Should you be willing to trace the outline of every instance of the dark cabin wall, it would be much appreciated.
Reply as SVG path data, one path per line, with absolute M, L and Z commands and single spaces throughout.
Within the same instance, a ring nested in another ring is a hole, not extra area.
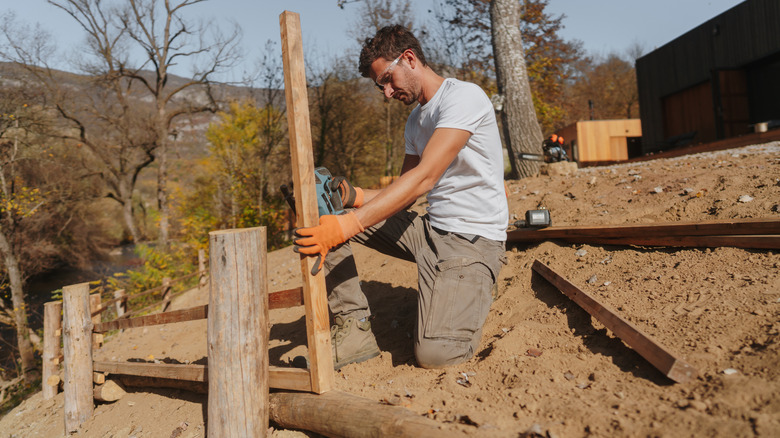
M 776 80 L 768 80 L 779 67 L 777 63 L 767 62 L 780 54 L 780 0 L 748 0 L 700 25 L 674 40 L 638 59 L 636 65 L 643 134 L 643 152 L 648 153 L 670 148 L 663 142 L 680 129 L 690 129 L 691 123 L 700 123 L 699 130 L 703 133 L 692 139 L 694 143 L 738 134 L 746 129 L 745 120 L 754 123 L 771 111 L 768 101 L 780 102 L 780 95 L 769 96 L 755 88 L 777 90 Z M 669 109 L 674 101 L 685 102 L 688 108 L 695 108 L 701 114 L 679 114 L 693 110 L 683 108 Z M 676 116 L 685 118 L 673 122 L 676 126 L 665 126 L 665 105 L 668 125 Z M 705 88 L 712 90 L 709 99 L 700 92 Z M 764 78 L 763 86 L 757 87 L 756 78 Z M 707 111 L 702 107 L 706 105 L 711 105 Z M 668 111 L 677 111 L 674 116 Z M 693 122 L 693 118 L 704 121 Z M 730 105 L 725 111 L 723 105 Z

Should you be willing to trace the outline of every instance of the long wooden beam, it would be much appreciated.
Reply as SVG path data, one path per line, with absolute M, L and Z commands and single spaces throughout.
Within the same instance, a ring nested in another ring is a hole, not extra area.
M 708 222 L 690 222 L 668 223 L 637 224 L 606 226 L 588 226 L 554 227 L 539 229 L 527 229 L 521 228 L 508 232 L 507 242 L 528 242 L 554 239 L 591 237 L 604 238 L 679 236 L 774 235 L 780 235 L 780 219 L 763 219 L 754 219 L 725 220 Z
M 285 11 L 279 16 L 281 32 L 283 63 L 286 103 L 296 208 L 297 227 L 311 227 L 319 224 L 319 219 L 314 178 L 314 169 L 310 120 L 308 106 L 308 91 L 305 74 L 300 17 L 297 13 Z M 329 317 L 325 279 L 322 271 L 315 275 L 310 274 L 316 263 L 315 258 L 302 256 L 301 262 L 309 357 L 312 392 L 323 393 L 333 388 L 334 375 L 330 336 Z
M 686 383 L 697 376 L 697 371 L 690 365 L 670 352 L 658 342 L 619 316 L 612 310 L 578 288 L 544 264 L 535 259 L 532 269 L 541 275 L 610 330 L 666 376 L 678 383 Z
M 454 428 L 444 429 L 440 423 L 417 414 L 403 407 L 386 405 L 365 398 L 334 390 L 320 395 L 301 393 L 277 392 L 269 394 L 270 419 L 283 428 L 303 429 L 312 431 L 322 435 L 336 437 L 410 437 L 453 438 L 471 436 Z
M 208 383 L 208 369 L 207 365 L 189 364 L 162 364 L 139 362 L 123 362 L 95 361 L 93 365 L 94 371 L 125 376 L 134 376 L 159 379 Z M 298 391 L 311 391 L 310 377 L 308 370 L 297 368 L 271 367 L 269 369 L 269 386 L 273 388 Z
M 118 319 L 111 321 L 95 324 L 93 331 L 96 333 L 104 333 L 113 330 L 133 328 L 172 323 L 204 319 L 207 317 L 207 305 L 204 305 L 191 308 L 161 313 L 126 319 Z
M 93 331 L 96 333 L 104 333 L 113 330 L 132 328 L 180 322 L 203 319 L 207 318 L 208 305 L 203 305 L 192 308 L 126 319 L 120 318 L 106 322 L 95 324 Z M 269 293 L 269 309 L 287 308 L 304 304 L 303 303 L 302 287 L 295 288 Z
M 780 249 L 780 235 L 772 235 L 754 236 L 738 235 L 736 236 L 657 236 L 643 237 L 639 236 L 615 238 L 583 237 L 570 237 L 559 239 L 567 242 L 574 243 L 605 245 L 625 245 L 679 247 L 694 247 L 705 248 L 730 247 L 752 249 Z

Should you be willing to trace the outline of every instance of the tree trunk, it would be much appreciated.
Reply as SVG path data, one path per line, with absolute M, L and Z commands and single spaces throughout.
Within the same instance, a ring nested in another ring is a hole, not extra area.
M 158 138 L 157 160 L 159 165 L 158 172 L 158 177 L 157 198 L 160 217 L 159 232 L 158 240 L 161 248 L 166 248 L 169 238 L 169 209 L 167 193 L 167 164 L 168 130 L 164 123 L 165 117 L 165 112 L 164 108 L 158 108 L 158 130 L 157 134 Z
M 134 221 L 134 214 L 132 202 L 132 190 L 124 180 L 120 180 L 118 187 L 117 194 L 119 198 L 118 200 L 122 206 L 122 215 L 124 223 L 125 235 L 129 234 L 134 244 L 140 242 L 141 237 Z
M 10 244 L 4 233 L 0 233 L 0 250 L 4 255 L 5 268 L 6 268 L 11 289 L 14 318 L 14 323 L 17 335 L 17 341 L 20 357 L 23 376 L 26 383 L 31 383 L 39 376 L 39 371 L 35 362 L 33 347 L 30 337 L 30 331 L 28 325 L 26 306 L 22 284 L 22 277 L 18 262 Z
M 534 175 L 539 169 L 536 161 L 522 159 L 522 153 L 541 154 L 543 137 L 536 115 L 525 62 L 520 27 L 520 8 L 518 0 L 491 0 L 490 8 L 492 40 L 499 96 L 503 96 L 503 106 L 501 113 L 504 136 L 512 170 L 512 178 L 521 178 Z

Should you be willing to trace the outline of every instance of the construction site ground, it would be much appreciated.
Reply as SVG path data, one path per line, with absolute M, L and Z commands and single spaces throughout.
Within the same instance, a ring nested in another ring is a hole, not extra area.
M 401 406 L 442 423 L 442 427 L 490 437 L 705 437 L 780 437 L 780 251 L 727 248 L 657 248 L 566 244 L 552 241 L 536 244 L 507 246 L 508 263 L 500 274 L 497 297 L 486 322 L 479 351 L 469 362 L 438 371 L 415 367 L 411 337 L 416 319 L 416 266 L 354 245 L 363 286 L 375 315 L 372 324 L 382 355 L 366 362 L 346 366 L 335 374 L 335 388 L 376 401 Z M 548 207 L 555 225 L 608 225 L 752 218 L 780 218 L 780 142 L 629 164 L 580 169 L 574 176 L 542 175 L 508 182 L 510 213 L 521 219 L 526 210 Z M 205 437 L 207 396 L 181 390 L 128 388 L 128 395 L 114 403 L 97 405 L 93 417 L 84 424 L 81 437 Z M 694 366 L 700 375 L 690 383 L 675 384 L 530 268 L 537 258 Z M 94 359 L 206 363 L 206 320 L 123 331 L 107 339 Z M 0 438 L 63 436 L 63 394 L 44 402 L 39 392 L 0 420 Z M 303 307 L 272 310 L 270 364 L 288 366 L 295 357 L 306 354 Z M 299 257 L 288 248 L 269 254 L 268 277 L 272 292 L 301 285 Z M 208 303 L 207 287 L 182 295 L 173 308 L 183 308 Z M 318 436 L 307 432 L 274 429 L 272 437 Z M 424 200 L 413 208 L 424 211 Z

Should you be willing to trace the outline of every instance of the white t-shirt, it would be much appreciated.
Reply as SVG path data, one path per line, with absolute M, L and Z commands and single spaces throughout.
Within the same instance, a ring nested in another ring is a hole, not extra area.
M 442 84 L 432 99 L 424 105 L 418 105 L 409 116 L 405 130 L 406 154 L 421 156 L 435 128 L 455 128 L 469 131 L 472 135 L 428 195 L 430 221 L 432 226 L 445 231 L 478 235 L 494 240 L 505 241 L 508 218 L 508 209 L 503 180 L 503 149 L 492 104 L 482 89 L 474 84 L 448 78 Z

